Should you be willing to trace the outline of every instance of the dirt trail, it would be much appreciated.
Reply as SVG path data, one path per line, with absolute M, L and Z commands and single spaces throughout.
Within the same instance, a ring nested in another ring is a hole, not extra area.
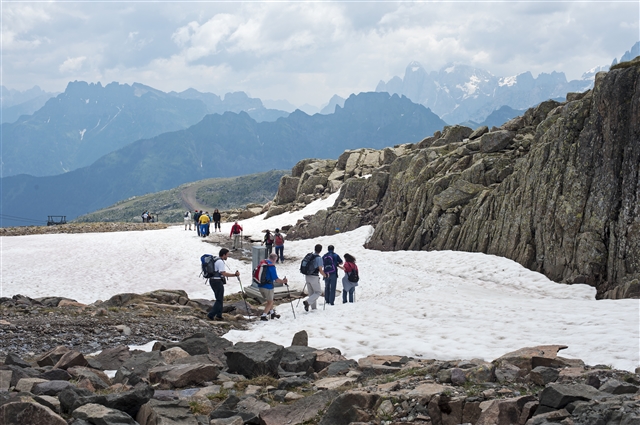
M 206 211 L 208 210 L 213 211 L 213 207 L 202 204 L 197 201 L 196 194 L 197 190 L 205 184 L 203 183 L 196 182 L 181 189 L 180 194 L 182 200 L 190 211 L 198 210 L 202 210 Z

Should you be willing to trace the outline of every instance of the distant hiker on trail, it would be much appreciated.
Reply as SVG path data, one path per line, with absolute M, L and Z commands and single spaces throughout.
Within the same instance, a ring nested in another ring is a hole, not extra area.
M 184 221 L 185 231 L 188 230 L 191 230 L 191 226 L 192 220 L 190 211 L 186 211 L 184 215 Z M 188 226 L 188 229 L 187 228 Z
M 241 233 L 244 229 L 239 225 L 240 224 L 236 221 L 232 227 L 231 226 L 230 238 L 233 238 L 233 250 L 235 250 L 238 248 L 240 239 L 241 237 Z
M 284 261 L 284 257 L 283 253 L 284 249 L 284 238 L 279 229 L 277 227 L 275 230 L 274 238 L 275 248 L 275 252 L 278 256 L 276 263 L 280 262 L 283 263 Z
M 220 275 L 209 279 L 210 285 L 214 293 L 215 298 L 215 302 L 212 309 L 208 314 L 208 318 L 211 320 L 223 320 L 222 315 L 223 310 L 224 288 L 226 281 L 225 277 L 239 277 L 240 275 L 239 271 L 235 271 L 235 273 L 230 273 L 226 271 L 226 261 L 228 257 L 229 250 L 223 247 L 219 252 L 219 257 L 215 264 L 215 270 Z
M 193 216 L 195 229 L 197 232 L 198 236 L 201 236 L 200 231 L 200 226 L 199 219 L 202 214 L 202 211 L 195 210 L 195 212 Z
M 268 256 L 272 253 L 272 249 L 274 241 L 273 235 L 269 232 L 271 231 L 267 229 L 263 240 L 261 244 L 264 244 L 266 248 L 266 252 Z
M 149 219 L 149 215 L 148 211 L 144 211 L 141 216 L 142 220 L 143 223 L 147 223 Z
M 205 237 L 209 234 L 209 227 L 210 219 L 207 213 L 206 212 L 201 214 L 199 218 L 200 230 L 200 236 Z
M 345 253 L 344 257 L 345 261 L 343 267 L 345 274 L 342 279 L 343 289 L 342 295 L 343 303 L 347 303 L 347 293 L 348 295 L 348 302 L 353 303 L 355 298 L 355 287 L 358 286 L 359 277 L 359 273 L 357 265 L 355 264 L 356 260 L 351 254 Z
M 271 253 L 266 261 L 266 283 L 259 286 L 260 293 L 265 298 L 266 304 L 260 320 L 264 321 L 268 321 L 268 315 L 270 315 L 271 319 L 279 319 L 280 317 L 273 308 L 274 300 L 274 283 L 281 283 L 288 286 L 288 280 L 286 277 L 283 279 L 278 278 L 276 269 L 274 262 L 277 258 L 277 254 Z
M 309 287 L 309 296 L 307 300 L 303 301 L 305 311 L 309 311 L 309 308 L 316 311 L 317 307 L 316 301 L 322 295 L 322 288 L 320 282 L 320 274 L 325 278 L 327 277 L 323 269 L 323 262 L 320 254 L 322 250 L 322 245 L 316 244 L 314 248 L 312 263 L 307 267 L 307 271 L 312 273 L 310 274 L 305 274 L 305 284 L 308 289 Z
M 328 245 L 328 252 L 322 257 L 324 273 L 328 276 L 325 279 L 325 302 L 331 305 L 334 305 L 338 274 L 338 268 L 342 268 L 343 261 L 338 254 L 334 253 L 334 245 Z
M 221 232 L 221 215 L 218 209 L 215 209 L 213 213 L 212 219 L 214 223 L 214 232 L 217 231 Z

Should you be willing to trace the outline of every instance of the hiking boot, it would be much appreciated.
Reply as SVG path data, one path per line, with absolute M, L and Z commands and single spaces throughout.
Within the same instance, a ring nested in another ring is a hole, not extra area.
M 281 316 L 278 314 L 274 312 L 275 313 L 271 313 L 271 319 L 279 319 Z
M 309 304 L 306 300 L 304 301 L 303 302 L 303 303 L 305 311 L 307 311 L 308 313 L 309 309 Z
M 262 321 L 268 321 L 268 317 L 266 315 L 262 315 L 260 319 Z

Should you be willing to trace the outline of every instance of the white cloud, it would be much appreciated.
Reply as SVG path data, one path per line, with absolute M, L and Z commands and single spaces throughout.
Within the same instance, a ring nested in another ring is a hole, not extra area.
M 83 2 L 21 5 L 8 4 L 3 17 L 4 76 L 5 86 L 28 88 L 36 84 L 48 90 L 63 90 L 69 79 L 108 77 L 121 82 L 141 82 L 165 90 L 183 90 L 190 87 L 219 94 L 240 89 L 266 99 L 287 99 L 296 104 L 310 103 L 318 105 L 327 101 L 334 93 L 344 97 L 355 92 L 374 90 L 379 80 L 403 74 L 408 62 L 418 61 L 429 71 L 436 70 L 450 62 L 472 65 L 486 70 L 497 76 L 508 76 L 530 71 L 535 75 L 541 72 L 564 71 L 569 79 L 578 78 L 592 67 L 610 64 L 614 57 L 619 57 L 638 40 L 638 4 L 621 3 L 369 3 L 198 3 L 198 7 L 177 2 L 155 4 L 133 3 L 122 9 L 121 4 Z M 51 69 L 66 70 L 62 75 L 50 73 Z
M 67 58 L 59 67 L 59 71 L 62 73 L 76 72 L 80 70 L 83 64 L 87 58 L 84 55 L 79 57 L 71 58 Z

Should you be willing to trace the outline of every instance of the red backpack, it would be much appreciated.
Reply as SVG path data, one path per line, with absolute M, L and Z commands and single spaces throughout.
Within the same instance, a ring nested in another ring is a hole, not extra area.
M 259 286 L 263 286 L 268 283 L 271 283 L 267 279 L 267 273 L 268 267 L 273 267 L 274 265 L 267 262 L 268 261 L 264 259 L 259 262 L 258 266 L 254 269 L 253 274 L 253 281 Z
M 278 246 L 282 246 L 284 244 L 284 240 L 282 236 L 279 234 L 277 234 L 275 238 L 275 245 Z

